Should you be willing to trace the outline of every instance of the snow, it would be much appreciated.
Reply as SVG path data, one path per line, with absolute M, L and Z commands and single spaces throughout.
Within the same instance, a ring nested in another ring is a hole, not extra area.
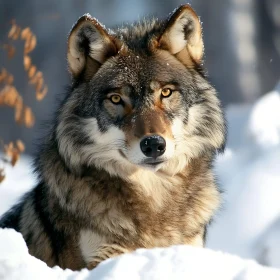
M 254 106 L 231 107 L 226 111 L 229 122 L 229 139 L 227 149 L 224 155 L 218 158 L 216 168 L 220 184 L 225 191 L 223 207 L 210 229 L 207 244 L 209 248 L 221 250 L 247 258 L 253 258 L 262 263 L 275 266 L 280 268 L 280 250 L 276 249 L 280 247 L 280 235 L 271 235 L 271 231 L 275 228 L 274 223 L 280 223 L 280 112 L 280 96 L 279 91 L 273 91 L 261 98 Z M 272 260 L 274 254 L 277 261 Z
M 275 91 L 267 95 L 262 98 L 260 102 L 255 105 L 250 117 L 249 124 L 250 131 L 252 136 L 256 141 L 259 146 L 264 149 L 272 147 L 277 146 L 279 147 L 280 141 L 280 96 L 279 92 Z
M 35 185 L 35 179 L 32 174 L 31 163 L 31 158 L 26 156 L 22 156 L 19 161 L 13 168 L 7 164 L 5 167 L 6 178 L 0 185 L 0 216 L 14 205 L 22 195 L 24 193 L 28 191 L 31 187 Z M 1 169 L 1 162 L 0 167 Z
M 280 270 L 261 266 L 254 261 L 244 260 L 238 257 L 227 254 L 206 249 L 196 248 L 188 246 L 174 246 L 166 249 L 158 248 L 151 250 L 139 249 L 132 253 L 121 256 L 114 259 L 109 259 L 102 263 L 95 269 L 91 271 L 84 269 L 80 272 L 74 272 L 70 270 L 63 270 L 58 267 L 51 269 L 43 262 L 29 255 L 26 245 L 21 235 L 13 230 L 9 229 L 0 230 L 0 280 L 45 279 L 72 279 L 81 280 L 86 279 L 91 280 L 102 279 L 106 280 L 121 279 L 147 279 L 151 280 L 184 279 L 208 279 L 224 280 L 229 279 L 247 280 L 267 279 L 273 280 L 280 279 Z
M 265 95 L 254 105 L 231 106 L 225 111 L 229 124 L 228 144 L 225 153 L 218 157 L 215 167 L 219 183 L 224 191 L 224 204 L 209 229 L 207 245 L 208 249 L 195 248 L 188 246 L 175 246 L 164 249 L 160 248 L 149 250 L 140 249 L 132 253 L 105 261 L 92 271 L 84 269 L 80 272 L 74 272 L 70 270 L 63 270 L 57 267 L 52 269 L 39 260 L 29 255 L 27 248 L 20 234 L 12 230 L 0 230 L 0 279 L 126 279 L 276 279 L 280 279 L 280 148 L 280 84 L 277 89 Z M 35 181 L 31 175 L 30 158 L 26 157 L 21 159 L 19 163 L 14 169 L 7 167 L 7 178 L 0 186 L 0 215 L 10 208 L 18 199 L 21 195 L 34 185 Z M 262 266 L 258 262 L 271 267 Z

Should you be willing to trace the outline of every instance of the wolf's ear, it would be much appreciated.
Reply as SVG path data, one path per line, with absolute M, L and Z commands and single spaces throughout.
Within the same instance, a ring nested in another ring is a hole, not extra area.
M 163 33 L 160 37 L 158 41 L 158 47 L 167 50 L 172 54 L 176 56 L 181 62 L 188 66 L 192 66 L 195 63 L 199 64 L 202 60 L 204 51 L 204 47 L 202 37 L 202 29 L 199 18 L 192 8 L 188 5 L 182 5 L 173 13 L 167 22 Z
M 81 17 L 71 30 L 68 40 L 68 50 L 67 57 L 70 71 L 74 78 L 76 78 L 82 73 L 84 73 L 86 77 L 92 76 L 105 61 L 109 57 L 115 55 L 117 52 L 117 47 L 112 36 L 109 35 L 107 30 L 96 20 L 87 14 Z

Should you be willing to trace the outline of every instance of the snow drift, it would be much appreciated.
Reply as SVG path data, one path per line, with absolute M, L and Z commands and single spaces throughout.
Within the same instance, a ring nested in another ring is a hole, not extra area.
M 70 270 L 63 270 L 57 267 L 51 269 L 43 262 L 29 255 L 26 245 L 21 235 L 13 230 L 9 229 L 0 230 L 0 279 L 3 280 L 29 280 L 38 279 L 42 280 L 46 279 L 77 279 L 81 280 L 85 279 L 90 280 L 102 279 L 106 280 L 121 279 L 140 279 L 155 280 L 186 279 L 190 280 L 195 279 L 206 280 L 210 279 L 221 280 L 231 279 L 240 280 L 261 279 L 280 280 L 280 270 L 261 266 L 254 261 L 244 260 L 238 257 L 219 252 L 215 252 L 208 249 L 204 249 L 187 246 L 174 246 L 166 249 L 160 248 L 150 250 L 140 249 L 133 253 L 124 255 L 116 258 L 105 261 L 99 265 L 96 269 L 89 271 L 85 269 L 80 272 L 74 272 Z

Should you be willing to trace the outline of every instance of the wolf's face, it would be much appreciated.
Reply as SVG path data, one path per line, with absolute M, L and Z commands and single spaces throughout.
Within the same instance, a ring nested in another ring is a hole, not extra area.
M 189 160 L 205 153 L 212 153 L 223 146 L 225 130 L 223 117 L 215 91 L 204 78 L 201 69 L 201 61 L 203 54 L 203 47 L 200 24 L 196 15 L 189 6 L 182 6 L 166 21 L 162 22 L 155 20 L 116 30 L 116 32 L 108 31 L 88 15 L 81 18 L 72 30 L 69 38 L 68 61 L 74 80 L 73 91 L 62 108 L 56 133 L 60 152 L 72 168 L 79 170 L 83 167 L 93 165 L 99 168 L 104 168 L 112 174 L 132 172 L 140 168 L 166 172 L 174 174 L 180 172 L 187 164 Z

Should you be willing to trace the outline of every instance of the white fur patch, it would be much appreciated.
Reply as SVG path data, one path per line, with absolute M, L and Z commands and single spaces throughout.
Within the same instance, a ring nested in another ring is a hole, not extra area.
M 85 58 L 84 54 L 80 52 L 77 46 L 77 31 L 75 31 L 70 35 L 69 40 L 69 48 L 67 56 L 68 62 L 69 65 L 72 72 L 75 73 L 75 74 L 80 72 L 83 68 L 85 64 Z
M 184 129 L 184 124 L 182 120 L 180 119 L 182 118 L 175 118 L 172 123 L 171 130 L 174 137 L 176 138 L 177 135 L 181 135 Z
M 106 244 L 106 240 L 104 236 L 101 236 L 94 232 L 89 230 L 81 230 L 80 233 L 79 245 L 83 258 L 86 263 L 89 263 L 93 261 L 96 255 L 96 252 L 99 247 L 105 244 Z
M 187 41 L 185 40 L 184 27 L 187 23 L 188 24 L 189 19 L 184 17 L 185 16 L 181 16 L 174 24 L 168 32 L 169 45 L 171 49 L 170 48 L 170 53 L 175 54 L 179 52 L 184 48 L 186 47 Z
M 92 118 L 84 121 L 84 128 L 83 128 L 85 132 L 90 138 L 94 143 L 84 148 L 83 153 L 89 157 L 88 160 L 91 161 L 95 161 L 95 159 L 102 160 L 102 158 L 105 160 L 122 160 L 118 150 L 124 148 L 125 144 L 125 133 L 118 128 L 113 126 L 109 127 L 106 132 L 100 132 L 97 122 L 96 118 Z
M 151 200 L 152 204 L 154 204 L 155 208 L 159 209 L 164 206 L 165 197 L 168 195 L 168 190 L 172 189 L 175 186 L 182 183 L 180 178 L 175 177 L 169 175 L 162 172 L 156 172 L 148 170 L 141 168 L 139 168 L 126 179 L 136 186 L 140 186 L 139 190 L 143 191 L 143 194 Z
M 194 115 L 192 120 L 190 117 L 189 120 L 188 125 L 184 125 L 182 119 L 178 118 L 174 120 L 172 128 L 176 143 L 176 156 L 184 155 L 187 157 L 187 161 L 188 161 L 192 158 L 198 157 L 200 153 L 204 151 L 204 144 L 209 140 L 198 136 L 193 135 L 193 133 L 196 127 L 196 125 L 201 125 Z M 191 112 L 188 114 L 191 115 Z
M 189 7 L 181 10 L 179 14 L 175 13 L 170 21 L 171 25 L 167 29 L 163 35 L 161 40 L 167 45 L 169 50 L 172 55 L 177 55 L 177 58 L 181 57 L 185 62 L 192 63 L 186 59 L 186 53 L 180 51 L 187 50 L 193 59 L 197 61 L 200 61 L 203 55 L 204 46 L 203 45 L 201 25 L 199 19 L 193 10 Z
M 109 129 L 105 132 L 101 132 L 99 129 L 97 121 L 95 118 L 85 119 L 85 128 L 84 126 L 85 131 L 96 144 L 101 145 L 106 145 L 117 140 L 124 141 L 125 139 L 125 134 L 118 128 L 114 126 L 109 127 Z
M 60 154 L 70 160 L 70 164 L 73 166 L 78 166 L 80 162 L 80 158 L 79 154 L 73 144 L 72 138 L 72 134 L 70 134 L 74 131 L 72 129 L 71 133 L 66 133 L 67 129 L 72 125 L 65 121 L 63 121 L 59 123 L 59 124 L 56 131 L 57 131 L 58 146 L 59 148 Z
M 90 138 L 94 143 L 93 144 L 82 147 L 81 153 L 81 157 L 84 162 L 90 165 L 93 164 L 97 167 L 103 168 L 110 174 L 116 176 L 122 176 L 122 174 L 128 175 L 126 174 L 136 167 L 126 159 L 120 154 L 120 150 L 125 153 L 126 149 L 125 135 L 124 132 L 116 127 L 112 126 L 105 132 L 100 132 L 96 119 L 92 118 L 85 121 L 84 130 Z
M 220 148 L 224 140 L 224 135 L 223 120 L 221 112 L 219 108 L 217 99 L 211 92 L 208 97 L 209 103 L 208 105 L 200 104 L 192 106 L 189 110 L 189 114 L 188 123 L 184 124 L 180 118 L 176 118 L 173 122 L 172 128 L 172 132 L 175 138 L 176 146 L 175 157 L 185 155 L 187 163 L 191 158 L 196 158 L 208 148 L 215 149 Z M 211 117 L 211 125 L 208 120 L 206 122 L 204 117 Z M 202 134 L 198 133 L 198 129 L 204 133 Z M 183 161 L 178 161 L 181 162 L 183 165 Z
M 202 116 L 209 114 L 206 109 L 210 110 L 209 109 L 202 105 L 197 105 L 192 107 L 191 107 L 189 111 L 189 117 L 188 128 L 190 129 L 190 133 L 194 133 L 194 132 L 198 126 L 201 129 L 203 129 L 208 132 L 208 136 L 207 139 L 197 136 L 193 137 L 194 141 L 200 142 L 204 142 L 207 140 L 208 144 L 214 148 L 219 148 L 223 142 L 224 140 L 224 132 L 216 127 L 221 123 L 221 114 L 220 110 L 216 110 L 216 112 L 212 111 L 211 113 L 211 117 L 213 120 L 213 127 L 212 129 L 202 122 Z
M 105 59 L 105 54 L 109 44 L 111 44 L 104 38 L 102 38 L 99 34 L 99 37 L 95 36 L 98 37 L 93 41 L 95 42 L 90 43 L 90 55 L 92 58 L 100 63 L 104 63 Z

